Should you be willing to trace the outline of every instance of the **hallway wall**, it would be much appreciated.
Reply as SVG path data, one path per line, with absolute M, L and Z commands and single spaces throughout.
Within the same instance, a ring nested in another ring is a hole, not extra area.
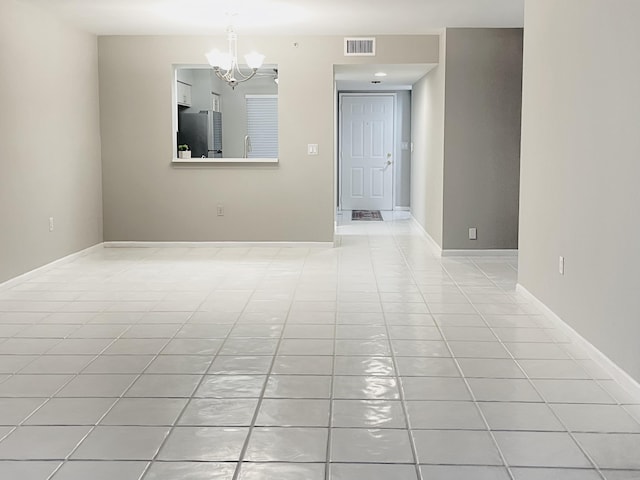
M 12 0 L 0 1 L 0 123 L 2 138 L 2 153 L 0 157 L 0 283 L 42 265 L 102 241 L 102 203 L 99 119 L 97 41 L 95 36 L 78 31 L 37 8 Z M 54 231 L 49 232 L 49 217 L 54 217 Z
M 637 279 L 640 266 L 640 226 L 638 222 L 640 166 L 640 94 L 638 90 L 640 32 L 637 27 L 640 5 L 636 0 L 539 0 L 526 3 L 520 221 L 519 282 L 598 348 L 638 380 L 640 376 L 640 298 Z M 565 256 L 565 276 L 558 274 L 558 256 Z
M 411 212 L 414 218 L 441 248 L 442 246 L 443 205 L 444 137 L 445 99 L 446 51 L 446 31 L 440 35 L 439 53 L 440 63 L 413 86 L 411 114 L 411 137 L 414 147 L 411 163 Z

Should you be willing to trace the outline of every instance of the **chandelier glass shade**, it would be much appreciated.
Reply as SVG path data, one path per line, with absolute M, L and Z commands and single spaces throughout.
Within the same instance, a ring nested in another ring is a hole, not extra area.
M 206 54 L 206 58 L 217 76 L 228 84 L 233 89 L 240 83 L 244 82 L 254 77 L 264 61 L 265 56 L 255 52 L 252 52 L 244 56 L 245 61 L 249 71 L 243 73 L 238 62 L 237 49 L 237 35 L 232 25 L 227 29 L 228 51 L 225 52 L 215 49 Z

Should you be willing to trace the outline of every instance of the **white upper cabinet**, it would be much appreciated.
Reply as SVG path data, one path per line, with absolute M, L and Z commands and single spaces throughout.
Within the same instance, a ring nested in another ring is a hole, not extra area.
M 177 84 L 177 101 L 178 105 L 190 107 L 192 104 L 192 88 L 189 84 L 178 81 Z

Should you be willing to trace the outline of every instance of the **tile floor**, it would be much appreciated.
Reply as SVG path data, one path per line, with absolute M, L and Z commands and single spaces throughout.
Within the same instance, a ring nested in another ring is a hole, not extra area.
M 513 258 L 437 258 L 405 216 L 385 214 L 386 222 L 341 222 L 338 248 L 105 249 L 42 273 L 0 293 L 0 478 L 27 480 L 272 480 L 432 480 L 640 479 L 640 398 L 624 390 L 549 320 L 515 292 L 516 262 Z

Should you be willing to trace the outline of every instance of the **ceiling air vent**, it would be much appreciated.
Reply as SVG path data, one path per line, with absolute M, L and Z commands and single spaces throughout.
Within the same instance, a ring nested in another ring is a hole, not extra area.
M 344 39 L 344 56 L 375 56 L 375 38 L 371 37 L 348 37 Z

